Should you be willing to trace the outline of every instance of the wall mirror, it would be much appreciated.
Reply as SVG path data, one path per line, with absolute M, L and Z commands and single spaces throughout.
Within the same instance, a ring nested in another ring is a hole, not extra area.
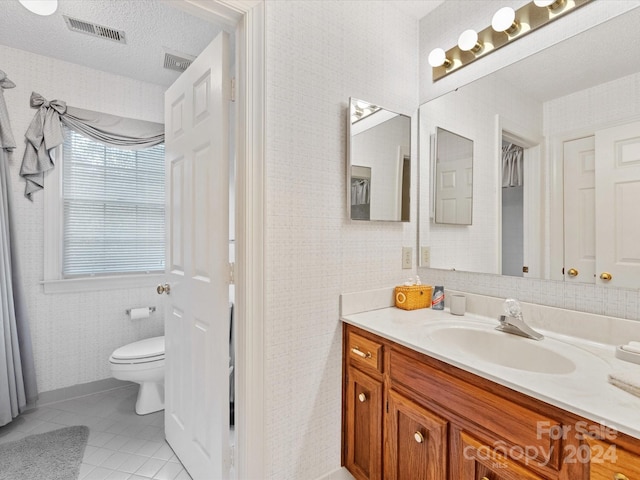
M 368 102 L 351 98 L 350 103 L 348 124 L 347 199 L 349 218 L 355 220 L 399 221 L 408 222 L 410 217 L 410 183 L 411 161 L 410 155 L 411 137 L 411 117 L 390 111 Z
M 433 168 L 433 200 L 434 208 L 433 217 L 435 223 L 459 225 L 472 225 L 473 161 L 473 141 L 462 136 L 437 126 L 435 140 L 435 168 Z
M 430 249 L 430 263 L 426 267 L 635 288 L 640 287 L 640 227 L 637 221 L 637 207 L 640 203 L 640 50 L 628 47 L 640 43 L 640 31 L 635 27 L 640 21 L 640 8 L 636 8 L 516 63 L 420 106 L 419 224 L 418 245 Z M 473 224 L 463 227 L 431 221 L 434 183 L 430 166 L 435 152 L 429 143 L 439 127 L 473 139 Z

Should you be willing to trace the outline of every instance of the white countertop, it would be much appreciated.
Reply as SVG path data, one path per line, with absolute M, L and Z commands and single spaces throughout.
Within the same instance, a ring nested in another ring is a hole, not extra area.
M 499 324 L 497 320 L 468 313 L 463 316 L 452 316 L 447 309 L 441 311 L 426 309 L 407 311 L 391 307 L 359 313 L 344 315 L 341 320 L 402 345 L 507 387 L 634 437 L 640 439 L 640 398 L 609 384 L 607 377 L 610 372 L 634 372 L 640 382 L 640 365 L 619 360 L 615 356 L 615 346 L 597 343 L 544 330 L 535 329 L 546 336 L 541 342 L 522 338 L 522 341 L 539 343 L 545 347 L 570 356 L 576 365 L 576 369 L 570 373 L 548 374 L 526 371 L 484 361 L 463 351 L 437 344 L 434 340 L 429 338 L 429 331 L 440 325 L 461 326 L 467 324 L 473 327 L 491 330 Z

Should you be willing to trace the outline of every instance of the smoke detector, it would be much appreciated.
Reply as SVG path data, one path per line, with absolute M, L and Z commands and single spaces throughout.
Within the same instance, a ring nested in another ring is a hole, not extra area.
M 197 57 L 165 49 L 164 62 L 164 68 L 180 72 L 184 72 L 191 64 L 195 59 Z
M 82 33 L 102 38 L 120 43 L 126 44 L 126 37 L 124 31 L 85 21 L 65 15 L 62 15 L 69 29 L 74 32 Z

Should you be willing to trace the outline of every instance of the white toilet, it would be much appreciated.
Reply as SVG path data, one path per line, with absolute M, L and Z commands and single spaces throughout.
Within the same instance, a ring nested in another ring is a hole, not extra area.
M 159 336 L 132 343 L 119 348 L 114 351 L 109 360 L 113 377 L 120 380 L 134 382 L 140 384 L 135 410 L 137 414 L 143 415 L 159 411 L 164 409 L 165 347 L 164 336 Z

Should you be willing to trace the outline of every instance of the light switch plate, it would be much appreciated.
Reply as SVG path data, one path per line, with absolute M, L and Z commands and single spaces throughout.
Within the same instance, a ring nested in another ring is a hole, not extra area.
M 403 247 L 402 250 L 402 268 L 405 269 L 411 269 L 412 267 L 412 247 Z
M 421 262 L 420 266 L 423 267 L 429 267 L 430 265 L 430 247 L 426 246 L 422 246 L 421 249 Z

